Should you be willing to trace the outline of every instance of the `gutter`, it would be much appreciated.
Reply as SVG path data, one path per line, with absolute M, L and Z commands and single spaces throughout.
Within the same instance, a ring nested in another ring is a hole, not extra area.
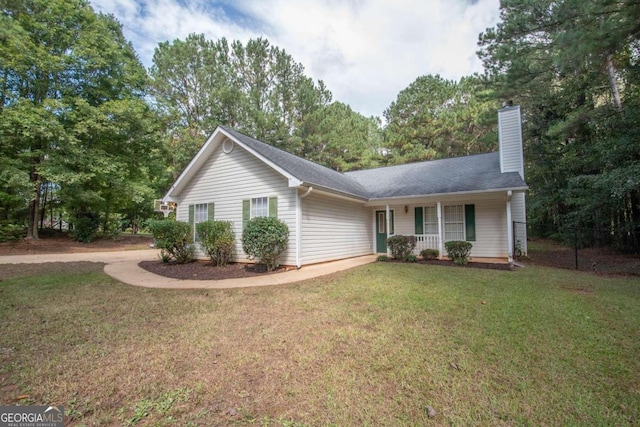
M 302 228 L 302 203 L 301 199 L 307 197 L 313 190 L 313 186 L 309 186 L 308 190 L 303 194 L 298 193 L 298 188 L 295 189 L 296 193 L 296 268 L 301 268 L 302 264 L 301 253 L 302 255 L 302 234 L 301 236 Z

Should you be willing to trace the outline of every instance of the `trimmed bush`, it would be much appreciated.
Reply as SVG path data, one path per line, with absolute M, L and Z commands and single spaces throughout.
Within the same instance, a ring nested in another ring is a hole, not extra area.
M 206 221 L 196 224 L 196 231 L 200 245 L 204 251 L 209 257 L 213 265 L 220 266 L 225 266 L 232 260 L 235 243 L 235 236 L 232 230 L 231 222 L 227 221 Z
M 406 262 L 413 263 L 417 262 L 417 258 L 414 254 L 410 254 L 406 256 L 405 259 Z
M 392 237 L 388 238 L 386 242 L 389 249 L 393 258 L 400 260 L 406 260 L 407 256 L 411 254 L 416 245 L 414 236 L 397 235 Z
M 472 248 L 472 244 L 470 242 L 462 241 L 450 241 L 445 243 L 445 248 L 447 252 L 447 256 L 457 265 L 466 265 L 470 259 L 469 254 Z
M 155 247 L 161 250 L 160 257 L 163 262 L 168 262 L 172 259 L 175 259 L 177 263 L 183 264 L 193 261 L 195 249 L 192 243 L 192 228 L 190 224 L 182 222 L 170 220 L 158 220 L 149 222 L 149 227 L 154 238 L 155 243 Z
M 286 249 L 288 244 L 289 232 L 287 225 L 282 221 L 276 218 L 270 217 L 256 217 L 246 222 L 242 235 L 242 246 L 244 251 L 250 259 L 255 259 L 258 263 L 266 265 L 267 271 L 274 271 L 279 265 L 279 257 Z
M 420 257 L 424 260 L 433 260 L 438 258 L 439 256 L 439 251 L 436 249 L 423 249 L 420 253 Z
M 379 262 L 387 262 L 389 259 L 387 255 L 379 255 L 376 260 Z

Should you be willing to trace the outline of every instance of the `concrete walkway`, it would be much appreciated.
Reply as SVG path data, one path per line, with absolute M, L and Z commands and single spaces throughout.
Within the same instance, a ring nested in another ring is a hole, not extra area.
M 179 289 L 222 289 L 278 285 L 292 283 L 317 277 L 371 263 L 376 260 L 376 255 L 370 255 L 308 266 L 304 266 L 300 269 L 291 271 L 247 278 L 216 280 L 183 280 L 164 277 L 149 272 L 139 267 L 138 262 L 145 260 L 158 260 L 158 250 L 139 250 L 112 252 L 93 252 L 66 254 L 49 254 L 0 256 L 0 264 L 40 263 L 55 262 L 70 262 L 85 261 L 105 263 L 104 272 L 110 276 L 122 282 L 130 285 L 154 288 Z

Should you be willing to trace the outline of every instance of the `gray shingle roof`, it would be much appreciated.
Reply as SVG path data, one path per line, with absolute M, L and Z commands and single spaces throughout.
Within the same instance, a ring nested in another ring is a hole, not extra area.
M 220 126 L 226 132 L 265 158 L 308 185 L 322 187 L 328 190 L 355 196 L 368 200 L 401 197 L 410 197 L 463 192 L 479 192 L 504 189 L 525 189 L 526 184 L 517 172 L 500 173 L 499 153 L 492 153 L 445 159 L 341 173 L 301 158 L 238 132 L 232 129 Z
M 499 152 L 421 162 L 381 168 L 349 172 L 345 175 L 361 183 L 367 190 L 369 199 L 407 197 L 450 193 L 469 192 L 480 192 L 501 189 L 507 189 L 526 188 L 526 184 L 517 172 L 500 173 Z
M 304 159 L 245 135 L 232 129 L 221 126 L 219 127 L 232 135 L 247 146 L 283 169 L 298 179 L 308 184 L 332 190 L 362 198 L 367 198 L 367 190 L 359 183 L 355 180 L 348 178 L 344 174 Z

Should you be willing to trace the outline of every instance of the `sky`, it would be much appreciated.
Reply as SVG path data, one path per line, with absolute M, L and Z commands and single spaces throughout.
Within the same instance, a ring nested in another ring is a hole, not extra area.
M 382 116 L 383 112 L 396 99 L 399 92 L 423 75 L 438 74 L 444 78 L 457 80 L 461 77 L 482 71 L 482 64 L 476 54 L 478 35 L 498 22 L 500 0 L 215 0 L 89 0 L 96 11 L 113 14 L 122 25 L 125 37 L 132 43 L 142 62 L 148 69 L 152 64 L 153 51 L 160 42 L 186 38 L 190 33 L 203 33 L 207 39 L 215 40 L 223 37 L 245 43 L 250 39 L 262 37 L 284 50 L 305 67 L 305 73 L 315 80 L 323 80 L 333 95 L 333 100 L 349 104 L 352 109 L 366 116 Z

